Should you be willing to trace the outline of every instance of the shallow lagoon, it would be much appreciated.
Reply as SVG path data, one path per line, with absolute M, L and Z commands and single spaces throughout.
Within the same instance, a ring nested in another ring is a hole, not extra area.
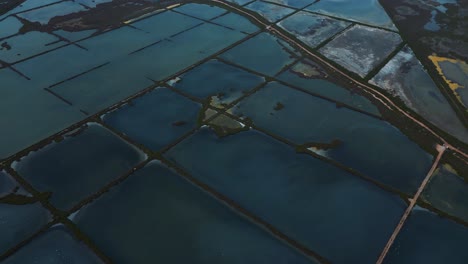
M 195 128 L 201 105 L 177 94 L 165 88 L 157 88 L 157 89 L 139 98 L 133 100 L 119 109 L 103 116 L 104 122 L 127 135 L 132 139 L 155 151 L 160 150 L 188 132 Z
M 321 0 L 306 8 L 307 10 L 338 17 L 355 21 L 366 24 L 382 27 L 393 30 L 397 30 L 392 21 L 378 1 L 379 0 L 361 0 L 357 1 L 353 0 Z
M 430 168 L 431 164 L 431 157 L 396 128 L 384 121 L 344 108 L 337 108 L 335 104 L 290 88 L 278 83 L 272 82 L 254 94 L 241 101 L 230 111 L 237 115 L 248 117 L 259 127 L 289 140 L 297 144 L 306 144 L 311 147 L 316 143 L 330 144 L 329 148 L 322 149 L 318 147 L 320 154 L 337 161 L 362 173 L 375 180 L 407 193 L 414 193 Z M 279 102 L 284 108 L 279 110 L 274 108 Z
M 318 15 L 306 12 L 301 11 L 279 22 L 278 25 L 287 31 L 295 36 L 310 47 L 313 48 L 320 44 L 341 31 L 351 24 L 350 22 L 341 21 Z
M 319 52 L 329 59 L 339 64 L 348 70 L 357 73 L 359 76 L 364 77 L 379 64 L 383 62 L 402 41 L 400 37 L 397 33 L 390 32 L 383 30 L 359 25 L 355 25 L 342 33 L 336 37 L 319 50 Z
M 32 152 L 18 161 L 13 163 L 12 167 L 38 190 L 44 192 L 52 192 L 50 202 L 59 209 L 68 210 L 81 201 L 131 169 L 147 158 L 144 154 L 103 127 L 93 123 L 89 123 L 87 128 L 76 135 L 66 137 L 62 142 L 52 143 L 36 152 Z
M 447 61 L 442 61 L 438 62 L 438 63 L 445 78 L 453 84 L 449 86 L 458 87 L 453 89 L 455 94 L 457 95 L 462 104 L 466 107 L 468 107 L 468 64 L 459 60 L 453 61 L 445 60 Z
M 430 76 L 424 69 L 421 63 L 419 62 L 410 48 L 406 46 L 381 69 L 379 73 L 370 80 L 370 83 L 374 84 L 384 89 L 395 96 L 399 97 L 407 106 L 419 114 L 424 118 L 465 142 L 468 142 L 468 132 L 459 119 L 449 103 L 432 80 Z
M 297 264 L 314 263 L 298 253 L 266 232 L 235 213 L 209 195 L 189 183 L 157 161 L 153 161 L 91 204 L 78 211 L 73 221 L 116 263 L 146 263 L 151 262 L 174 263 L 272 263 Z
M 270 22 L 276 22 L 295 11 L 296 10 L 285 7 L 265 2 L 260 1 L 256 1 L 254 2 L 249 4 L 244 7 L 248 9 L 249 9 L 262 16 Z
M 365 97 L 344 88 L 332 82 L 327 73 L 321 67 L 309 60 L 302 60 L 293 65 L 287 70 L 276 77 L 280 80 L 309 92 L 332 99 L 371 114 L 380 116 L 380 112 L 374 104 Z
M 370 263 L 376 260 L 403 212 L 405 204 L 399 197 L 391 194 L 336 167 L 305 154 L 297 154 L 293 148 L 253 130 L 219 138 L 209 129 L 205 128 L 168 151 L 167 157 L 189 172 L 194 177 L 226 196 L 250 212 L 271 224 L 288 236 L 335 263 Z

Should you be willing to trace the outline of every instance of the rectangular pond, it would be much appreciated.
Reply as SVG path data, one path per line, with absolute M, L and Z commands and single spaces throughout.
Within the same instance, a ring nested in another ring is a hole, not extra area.
M 72 219 L 96 244 L 100 249 L 116 263 L 145 263 L 149 262 L 174 263 L 192 263 L 196 264 L 215 263 L 237 264 L 252 263 L 275 263 L 284 264 L 295 263 L 299 264 L 318 263 L 304 256 L 225 206 L 214 198 L 186 181 L 158 161 L 153 161 L 120 184 L 92 203 L 82 209 Z
M 204 128 L 168 151 L 166 156 L 185 170 L 198 180 L 214 189 L 296 241 L 334 263 L 370 263 L 375 261 L 401 216 L 406 206 L 405 202 L 398 197 L 329 164 L 304 154 L 297 154 L 293 148 L 254 130 L 247 131 L 220 138 L 210 129 Z

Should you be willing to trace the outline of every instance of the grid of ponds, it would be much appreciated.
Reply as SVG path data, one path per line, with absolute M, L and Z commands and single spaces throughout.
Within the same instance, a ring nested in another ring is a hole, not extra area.
M 288 43 L 240 15 L 218 6 L 189 3 L 160 10 L 103 32 L 92 30 L 18 33 L 24 20 L 46 24 L 54 17 L 97 7 L 111 0 L 44 1 L 45 7 L 29 1 L 0 17 L 0 38 L 12 47 L 0 51 L 0 105 L 2 129 L 0 159 L 8 158 L 0 168 L 0 263 L 152 263 L 375 263 L 415 192 L 432 165 L 434 153 L 415 142 L 387 119 L 385 109 L 350 84 L 336 79 L 334 73 L 303 55 Z M 415 88 L 423 77 L 395 79 L 392 74 L 412 56 L 375 0 L 360 13 L 339 12 L 323 1 L 306 0 L 256 1 L 232 0 L 235 5 L 256 13 L 275 24 L 336 64 L 387 89 L 388 79 L 402 84 L 395 87 L 410 98 L 432 100 Z M 468 257 L 463 247 L 468 241 L 468 175 L 457 166 L 462 160 L 450 154 L 450 158 L 443 159 L 390 251 L 385 263 L 415 263 L 415 259 L 424 259 L 425 263 L 463 263 Z M 366 51 L 357 49 L 360 34 L 372 38 Z M 434 106 L 444 119 L 455 113 L 440 111 L 444 106 Z M 419 69 L 411 69 L 404 74 L 423 75 Z M 424 101 L 413 110 L 424 112 Z

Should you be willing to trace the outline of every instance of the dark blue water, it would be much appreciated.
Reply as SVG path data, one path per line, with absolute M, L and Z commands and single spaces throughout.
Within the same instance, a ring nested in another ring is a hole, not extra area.
M 55 226 L 36 238 L 11 256 L 6 259 L 1 263 L 6 264 L 24 264 L 28 263 L 59 264 L 87 264 L 102 263 L 102 261 L 84 245 L 75 239 L 71 233 L 64 226 Z
M 405 192 L 411 193 L 415 191 L 431 167 L 431 156 L 425 152 L 396 128 L 381 120 L 344 108 L 338 108 L 332 103 L 287 87 L 278 83 L 272 82 L 251 96 L 245 99 L 232 109 L 233 113 L 246 116 L 252 119 L 256 125 L 273 133 L 299 144 L 311 142 L 320 143 L 330 143 L 335 140 L 340 140 L 341 144 L 327 150 L 320 150 L 320 154 L 355 169 L 376 180 Z M 279 111 L 273 110 L 278 102 L 284 105 L 283 109 Z
M 283 42 L 281 42 L 275 37 L 266 33 L 262 33 L 254 37 L 224 53 L 220 57 L 255 71 L 262 73 L 266 75 L 273 76 L 279 72 L 284 67 L 294 62 L 292 48 Z M 261 46 L 261 49 L 257 48 Z
M 422 198 L 438 209 L 450 215 L 458 217 L 468 222 L 468 184 L 464 178 L 460 175 L 458 173 L 462 174 L 467 172 L 457 172 L 448 164 L 443 164 L 438 167 L 427 186 L 422 194 Z
M 73 104 L 73 106 L 85 111 L 90 114 L 98 112 L 150 86 L 153 82 L 140 73 L 128 68 L 129 67 L 120 61 L 111 63 L 54 87 L 50 89 L 60 96 Z
M 406 206 L 400 198 L 331 165 L 304 154 L 297 154 L 294 149 L 256 131 L 241 132 L 230 136 L 219 138 L 210 129 L 203 129 L 167 152 L 167 157 L 178 164 L 199 180 L 207 184 L 248 210 L 271 224 L 290 237 L 335 263 L 374 263 L 394 228 L 398 222 Z
M 304 76 L 308 70 L 312 70 L 314 69 L 308 60 L 296 63 L 286 71 L 277 76 L 281 80 L 310 92 L 338 101 L 363 111 L 376 115 L 380 115 L 380 113 L 376 106 L 363 96 L 362 96 L 333 83 L 331 79 L 324 79 Z
M 137 28 L 146 32 L 151 35 L 156 39 L 162 40 L 161 39 L 169 37 L 182 31 L 203 23 L 201 20 L 184 15 L 171 11 L 167 11 L 160 14 L 155 15 L 135 22 L 131 24 L 133 26 Z
M 85 115 L 51 94 L 37 86 L 33 82 L 28 80 L 10 69 L 6 68 L 0 70 L 0 77 L 1 83 L 0 96 L 3 100 L 0 104 L 0 112 L 5 113 L 0 116 L 1 129 L 0 146 L 0 159 L 3 159 L 41 140 L 46 137 L 59 131 L 76 122 L 80 121 L 87 116 Z
M 207 100 L 214 96 L 216 106 L 220 106 L 224 104 L 228 104 L 239 98 L 249 91 L 265 81 L 264 77 L 260 77 L 233 66 L 221 62 L 217 60 L 211 60 L 180 76 L 177 82 L 172 81 L 171 83 L 173 87 L 197 98 Z
M 0 255 L 9 249 L 31 236 L 41 228 L 47 224 L 51 219 L 49 212 L 44 209 L 39 202 L 24 204 L 9 204 L 1 199 L 8 195 L 8 194 L 25 195 L 31 196 L 26 192 L 8 175 L 0 170 L 0 251 Z M 19 190 L 15 192 L 15 188 L 19 188 Z
M 138 171 L 124 182 L 79 212 L 74 220 L 77 224 L 98 246 L 108 256 L 116 263 L 206 263 L 283 263 L 293 264 L 314 263 L 229 209 L 204 192 L 185 181 L 178 175 L 156 161 Z
M 87 129 L 75 136 L 71 136 L 58 143 L 53 143 L 35 152 L 32 152 L 18 162 L 12 164 L 15 170 L 38 190 L 44 192 L 52 192 L 50 202 L 60 209 L 66 210 L 77 204 L 81 200 L 91 195 L 113 180 L 121 176 L 146 158 L 144 154 L 119 138 L 108 130 L 96 124 L 90 123 Z
M 389 252 L 384 262 L 388 264 L 412 264 L 416 263 L 435 264 L 445 263 L 456 264 L 466 264 L 468 257 L 468 251 L 465 249 L 468 244 L 468 228 L 460 225 L 448 219 L 442 218 L 427 210 L 416 207 L 413 211 Z
M 11 49 L 0 49 L 0 60 L 10 63 L 13 63 L 30 57 L 38 54 L 58 47 L 67 44 L 58 38 L 52 35 L 46 33 L 34 31 L 32 32 L 28 32 L 24 34 L 17 35 L 1 41 L 1 44 L 5 42 L 10 45 Z M 2 28 L 3 31 L 3 25 Z
M 195 127 L 201 105 L 177 94 L 165 88 L 157 88 L 157 89 L 143 96 L 132 101 L 121 108 L 108 114 L 103 117 L 104 122 L 127 135 L 134 140 L 157 152 L 162 148 L 168 145 Z

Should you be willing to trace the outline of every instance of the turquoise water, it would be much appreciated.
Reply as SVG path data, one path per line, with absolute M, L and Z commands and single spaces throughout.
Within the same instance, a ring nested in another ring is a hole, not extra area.
M 395 241 L 384 262 L 390 264 L 412 264 L 416 263 L 435 264 L 443 263 L 460 264 L 464 264 L 468 258 L 468 253 L 466 249 L 468 242 L 468 228 L 457 224 L 450 220 L 440 217 L 429 211 L 416 207 L 411 214 L 402 230 Z
M 221 25 L 234 29 L 238 30 L 245 33 L 250 34 L 258 31 L 259 29 L 255 24 L 251 23 L 248 19 L 243 16 L 233 13 L 229 13 L 227 14 L 212 20 L 212 22 Z
M 286 66 L 293 63 L 295 61 L 293 50 L 290 46 L 271 35 L 266 33 L 262 33 L 254 37 L 235 47 L 220 55 L 221 58 L 266 75 L 273 76 Z M 263 47 L 260 49 L 257 47 Z
M 324 41 L 328 39 L 341 31 L 352 23 L 333 19 L 318 15 L 313 14 L 306 12 L 301 11 L 279 22 L 278 25 L 287 31 L 295 36 L 304 43 L 313 48 L 320 44 Z
M 231 111 L 236 115 L 249 117 L 259 127 L 289 140 L 297 144 L 316 143 L 329 143 L 339 139 L 340 144 L 327 150 L 317 150 L 319 154 L 337 161 L 362 173 L 375 180 L 407 193 L 414 193 L 429 170 L 431 165 L 432 157 L 411 141 L 395 127 L 384 121 L 344 108 L 337 108 L 335 104 L 287 87 L 278 83 L 272 82 L 257 92 L 238 103 Z M 283 109 L 277 111 L 273 109 L 278 102 L 284 105 Z
M 317 0 L 267 0 L 270 2 L 288 6 L 299 9 L 311 4 Z
M 42 192 L 52 192 L 50 202 L 59 209 L 66 210 L 71 208 L 83 199 L 91 195 L 135 166 L 146 158 L 144 154 L 115 135 L 108 130 L 94 123 L 89 123 L 88 128 L 75 136 L 68 136 L 63 141 L 51 144 L 39 150 L 28 155 L 12 165 L 15 170 L 38 190 Z
M 309 92 L 314 93 L 329 98 L 374 115 L 380 115 L 380 113 L 376 106 L 369 101 L 369 100 L 362 96 L 333 83 L 331 79 L 324 76 L 328 74 L 321 67 L 309 60 L 302 60 L 293 65 L 286 71 L 277 76 L 278 79 L 303 89 Z M 316 74 L 319 76 L 308 76 L 308 74 Z
M 250 2 L 256 1 L 254 0 L 227 0 L 225 1 L 229 2 L 239 5 L 244 5 Z
M 0 15 L 0 19 L 2 19 L 12 14 L 28 10 L 39 7 L 45 5 L 53 3 L 59 2 L 59 0 L 39 0 L 41 1 L 33 0 L 26 0 L 24 2 L 8 12 L 2 15 Z
M 185 93 L 193 96 L 199 99 L 208 100 L 211 98 L 216 101 L 216 106 L 221 107 L 226 104 L 228 104 L 239 98 L 265 81 L 264 78 L 245 71 L 238 68 L 221 62 L 217 60 L 211 60 L 176 78 L 177 81 L 171 81 L 170 84 L 175 88 Z
M 0 33 L 0 39 L 3 38 L 13 35 L 18 33 L 20 29 L 23 25 L 21 21 L 14 17 L 9 17 L 2 21 L 0 21 L 0 27 L 2 30 Z
M 361 0 L 357 1 L 349 0 L 320 0 L 305 9 L 320 13 L 360 22 L 366 24 L 382 27 L 393 30 L 397 30 L 392 21 L 378 1 L 379 0 Z
M 91 264 L 104 263 L 84 245 L 75 239 L 71 233 L 64 226 L 55 226 L 36 238 L 11 256 L 4 260 L 2 263 L 7 264 L 41 263 L 54 264 L 79 264 L 84 263 Z
M 380 189 L 375 186 L 329 164 L 304 154 L 297 154 L 294 149 L 258 132 L 253 130 L 219 138 L 210 129 L 203 129 L 167 152 L 168 158 L 176 163 L 197 179 L 215 189 L 247 210 L 273 225 L 282 232 L 334 263 L 370 263 L 375 261 L 402 214 L 406 204 L 399 198 Z
M 291 264 L 316 263 L 309 260 L 223 205 L 210 196 L 187 182 L 157 161 L 153 161 L 144 168 L 138 171 L 120 185 L 114 188 L 91 204 L 81 209 L 75 217 L 74 222 L 116 263 L 152 263 L 156 262 L 167 263 L 280 263 Z
M 273 4 L 260 1 L 256 1 L 254 2 L 249 4 L 244 7 L 248 9 L 249 9 L 264 17 L 264 18 L 270 22 L 276 22 L 295 11 L 296 10 L 292 9 Z
M 125 105 L 119 109 L 103 116 L 103 120 L 109 125 L 122 132 L 139 143 L 143 144 L 153 150 L 157 152 L 191 130 L 195 128 L 201 105 L 177 94 L 165 88 L 157 88 L 157 89 L 141 97 L 131 101 L 131 103 Z
M 87 6 L 93 8 L 100 4 L 107 3 L 112 1 L 114 0 L 75 0 L 75 2 L 86 5 Z
M 171 11 L 167 11 L 162 13 L 146 18 L 137 21 L 131 24 L 131 25 L 148 33 L 155 39 L 160 40 L 169 37 L 182 31 L 203 23 L 203 21 L 184 15 Z
M 400 37 L 397 33 L 390 32 L 379 29 L 358 25 L 355 25 L 342 33 L 336 37 L 319 50 L 319 52 L 329 59 L 339 64 L 348 70 L 353 72 L 364 78 L 368 73 L 385 60 L 402 41 Z
M 221 15 L 227 12 L 226 10 L 215 6 L 212 6 L 204 4 L 192 3 L 188 3 L 174 9 L 174 11 L 180 12 L 195 17 L 206 20 L 209 20 L 216 17 Z
M 459 218 L 467 222 L 468 222 L 468 183 L 457 173 L 467 173 L 460 171 L 461 172 L 454 171 L 452 167 L 448 164 L 443 164 L 438 167 L 427 186 L 422 194 L 422 198 L 427 202 L 436 208 L 448 214 Z

